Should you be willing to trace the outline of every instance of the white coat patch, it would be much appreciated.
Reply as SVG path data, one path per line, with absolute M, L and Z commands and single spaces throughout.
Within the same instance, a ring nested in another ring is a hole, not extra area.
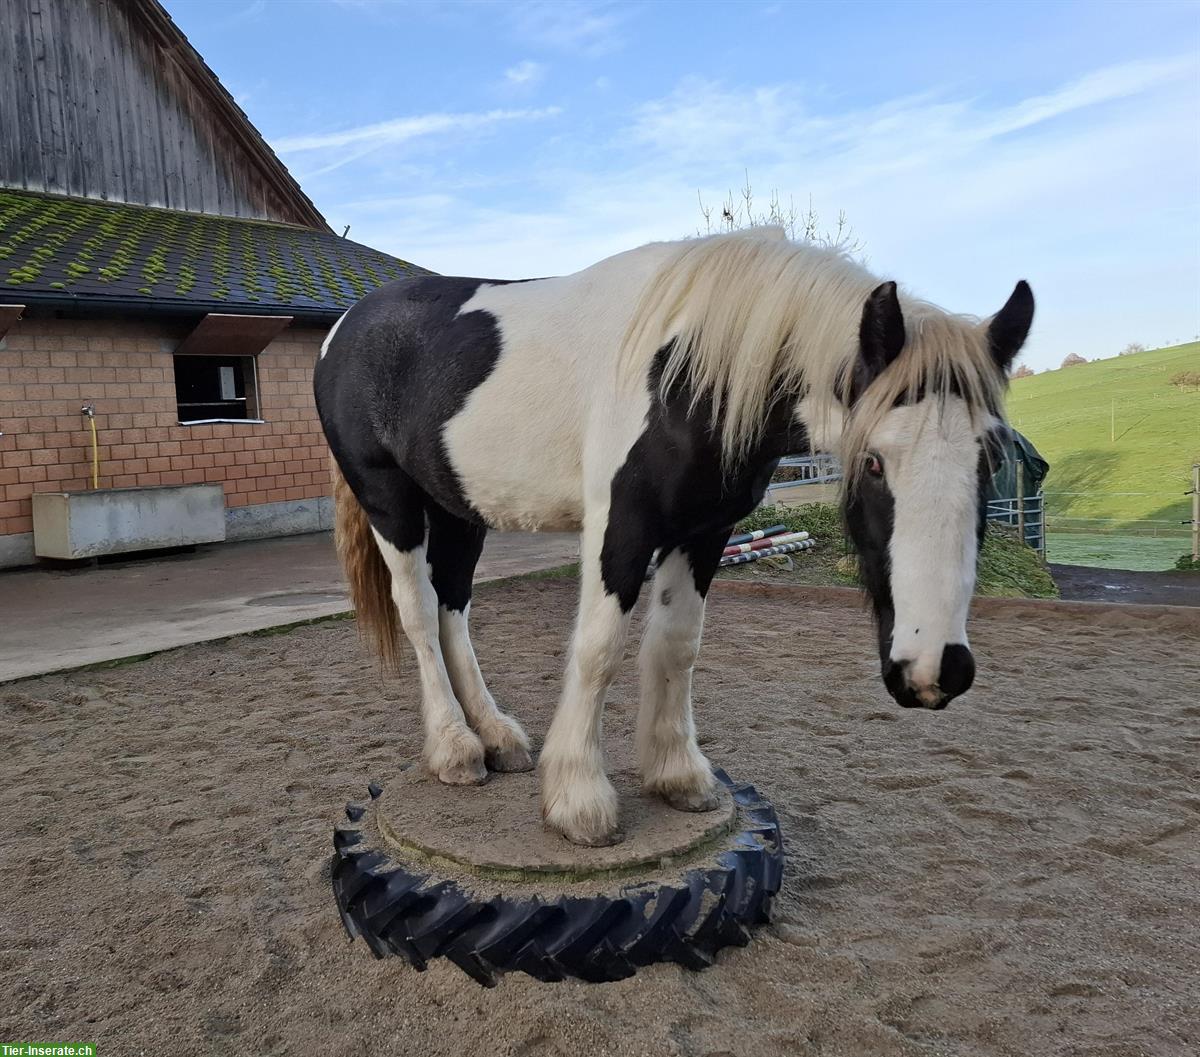
M 342 315 L 334 324 L 326 336 L 320 347 L 319 355 L 319 359 L 323 359 L 328 351 L 331 342 L 341 324 L 348 314 L 348 312 Z

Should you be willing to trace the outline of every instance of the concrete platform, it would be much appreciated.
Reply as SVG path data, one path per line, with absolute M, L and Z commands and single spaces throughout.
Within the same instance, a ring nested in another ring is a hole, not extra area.
M 145 654 L 179 646 L 349 612 L 346 588 L 329 533 L 314 534 L 197 548 L 193 553 L 117 562 L 67 571 L 35 568 L 0 573 L 0 682 Z M 491 533 L 476 574 L 477 581 L 502 578 L 577 561 L 579 544 L 574 534 Z
M 708 813 L 677 812 L 660 799 L 642 794 L 639 774 L 631 768 L 609 773 L 620 799 L 622 842 L 607 847 L 580 847 L 543 827 L 540 808 L 538 771 L 492 775 L 483 786 L 447 787 L 415 765 L 385 784 L 388 795 L 379 812 L 378 823 L 381 838 L 391 854 L 400 859 L 413 851 L 465 868 L 468 873 L 520 873 L 550 879 L 566 874 L 573 880 L 589 875 L 642 867 L 661 867 L 665 860 L 678 860 L 731 830 L 736 816 L 733 800 L 725 788 L 720 789 L 721 806 Z

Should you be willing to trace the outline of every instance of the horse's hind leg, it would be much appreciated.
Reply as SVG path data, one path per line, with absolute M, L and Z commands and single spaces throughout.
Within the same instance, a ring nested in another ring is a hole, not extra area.
M 454 516 L 431 503 L 428 507 L 429 529 L 428 556 L 433 586 L 437 596 L 440 643 L 451 683 L 469 723 L 483 743 L 488 769 L 506 772 L 531 770 L 533 766 L 526 734 L 517 722 L 498 708 L 484 680 L 470 639 L 468 621 L 474 571 L 483 547 L 486 528 Z
M 376 469 L 360 475 L 357 492 L 370 520 L 375 539 L 391 575 L 392 595 L 404 631 L 415 652 L 422 685 L 422 711 L 425 730 L 425 764 L 433 774 L 446 784 L 475 784 L 485 780 L 484 747 L 468 725 L 452 687 L 439 638 L 438 600 L 427 567 L 425 536 L 425 496 L 401 471 Z
M 678 810 L 699 811 L 712 810 L 719 804 L 710 765 L 697 746 L 691 699 L 692 671 L 698 653 L 704 621 L 705 596 L 728 532 L 723 532 L 710 539 L 689 542 L 683 549 L 674 549 L 662 559 L 654 579 L 651 602 L 639 655 L 641 698 L 638 721 L 638 750 L 645 791 L 659 795 Z

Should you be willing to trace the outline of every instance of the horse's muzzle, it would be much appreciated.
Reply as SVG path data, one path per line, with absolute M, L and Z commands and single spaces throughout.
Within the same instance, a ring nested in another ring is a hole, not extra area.
M 936 683 L 914 682 L 912 675 L 912 661 L 887 659 L 883 663 L 882 674 L 885 685 L 892 696 L 902 707 L 941 710 L 954 698 L 967 691 L 974 681 L 975 665 L 971 651 L 963 644 L 949 644 L 944 647 Z

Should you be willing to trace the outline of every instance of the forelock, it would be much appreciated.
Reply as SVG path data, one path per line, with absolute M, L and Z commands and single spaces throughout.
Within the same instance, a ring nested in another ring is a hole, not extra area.
M 904 304 L 907 340 L 902 353 L 871 383 L 850 408 L 842 437 L 841 456 L 849 489 L 857 486 L 865 456 L 877 434 L 901 423 L 946 425 L 948 409 L 956 406 L 964 413 L 974 440 L 982 437 L 992 425 L 1003 422 L 1004 378 L 989 353 L 985 328 L 976 318 L 950 315 L 920 301 Z M 911 413 L 891 414 L 911 407 Z

